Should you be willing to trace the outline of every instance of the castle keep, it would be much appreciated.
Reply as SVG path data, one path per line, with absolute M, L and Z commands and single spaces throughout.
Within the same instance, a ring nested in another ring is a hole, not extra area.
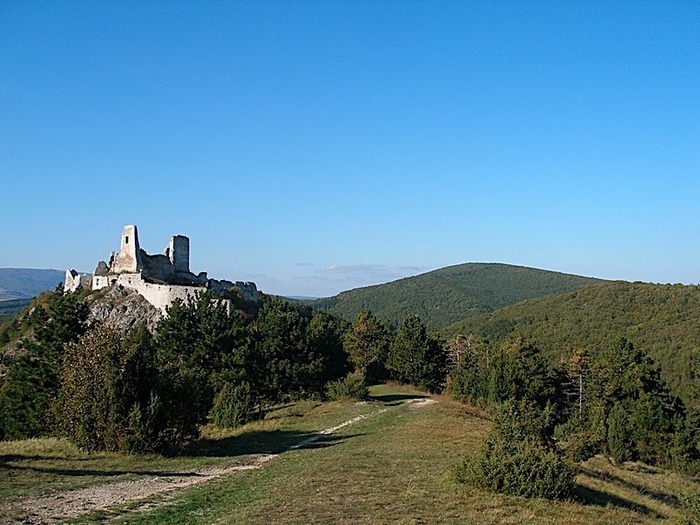
M 109 262 L 100 261 L 93 275 L 81 275 L 71 269 L 67 270 L 63 289 L 69 293 L 81 286 L 85 288 L 89 287 L 96 290 L 116 285 L 136 291 L 155 307 L 163 311 L 177 298 L 184 300 L 194 296 L 199 290 L 212 289 L 218 293 L 237 290 L 245 299 L 258 300 L 258 293 L 255 283 L 210 279 L 205 271 L 195 275 L 189 270 L 189 238 L 181 235 L 173 236 L 161 255 L 150 255 L 140 248 L 137 226 L 133 225 L 126 225 L 122 233 L 119 253 L 110 253 Z

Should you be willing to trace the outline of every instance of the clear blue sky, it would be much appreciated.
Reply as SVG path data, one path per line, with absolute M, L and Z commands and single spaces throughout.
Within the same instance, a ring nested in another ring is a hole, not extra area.
M 700 4 L 696 1 L 506 2 L 371 1 L 179 2 L 0 1 L 0 267 L 75 268 L 88 272 L 118 246 L 122 226 L 137 223 L 143 249 L 158 254 L 174 233 L 191 237 L 191 269 L 238 280 L 252 280 L 268 293 L 320 296 L 463 262 L 502 262 L 605 278 L 688 283 L 700 282 Z

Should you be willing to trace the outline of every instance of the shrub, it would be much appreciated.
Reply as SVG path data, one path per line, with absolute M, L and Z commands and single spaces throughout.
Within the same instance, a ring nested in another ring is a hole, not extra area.
M 541 447 L 525 447 L 522 451 L 512 455 L 504 448 L 491 449 L 466 459 L 457 472 L 458 481 L 477 488 L 515 496 L 536 497 L 551 499 L 564 499 L 570 497 L 572 493 L 576 471 L 560 454 Z
M 494 421 L 493 429 L 487 437 L 480 452 L 464 461 L 457 471 L 457 480 L 476 488 L 518 496 L 554 499 L 563 499 L 572 495 L 576 470 L 555 446 L 552 438 L 553 426 L 553 410 L 550 405 L 540 410 L 534 402 L 519 402 L 509 401 L 501 405 Z
M 234 428 L 247 423 L 254 419 L 255 401 L 250 385 L 247 383 L 242 383 L 238 385 L 234 385 L 230 383 L 225 383 L 216 398 L 212 411 L 212 418 L 215 425 L 224 428 Z
M 335 381 L 329 382 L 326 388 L 328 397 L 332 400 L 350 399 L 357 400 L 364 400 L 368 398 L 369 394 L 368 386 L 366 386 L 364 377 L 358 373 L 350 373 L 345 378 Z
M 80 447 L 89 451 L 171 452 L 186 441 L 197 436 L 208 409 L 207 379 L 200 373 L 171 366 L 164 367 L 158 364 L 151 336 L 144 327 L 136 328 L 126 339 L 114 330 L 98 327 L 67 346 L 61 371 L 61 384 L 57 405 L 57 419 L 66 435 Z
M 682 525 L 697 525 L 700 521 L 700 492 L 696 491 L 679 494 L 680 512 L 677 522 Z

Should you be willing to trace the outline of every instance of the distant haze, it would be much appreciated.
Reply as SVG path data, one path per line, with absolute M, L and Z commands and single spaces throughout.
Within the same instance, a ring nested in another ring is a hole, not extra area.
M 12 299 L 31 298 L 46 290 L 53 290 L 64 279 L 65 271 L 50 269 L 32 269 L 0 268 L 0 300 Z

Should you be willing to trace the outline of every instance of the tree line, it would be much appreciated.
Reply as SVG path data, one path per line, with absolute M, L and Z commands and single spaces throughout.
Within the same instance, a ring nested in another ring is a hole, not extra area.
M 619 339 L 600 352 L 592 353 L 579 348 L 556 366 L 550 366 L 537 346 L 519 337 L 513 337 L 496 344 L 458 336 L 449 344 L 456 363 L 450 375 L 448 390 L 460 401 L 483 407 L 494 415 L 494 426 L 481 451 L 463 464 L 459 474 L 461 481 L 483 488 L 517 495 L 557 498 L 571 496 L 577 464 L 601 453 L 616 463 L 637 460 L 653 465 L 696 473 L 700 470 L 700 414 L 694 407 L 688 408 L 681 399 L 671 394 L 650 356 L 627 339 Z
M 46 435 L 64 435 L 86 450 L 171 453 L 199 435 L 201 426 L 208 423 L 231 428 L 262 416 L 268 406 L 295 399 L 361 399 L 367 396 L 367 385 L 392 379 L 436 393 L 446 390 L 457 400 L 486 409 L 494 424 L 481 449 L 457 468 L 457 479 L 481 488 L 518 495 L 562 498 L 571 496 L 578 464 L 600 453 L 618 463 L 634 460 L 694 473 L 700 472 L 700 403 L 687 404 L 669 391 L 649 354 L 625 338 L 613 341 L 603 350 L 591 352 L 581 347 L 553 366 L 534 343 L 517 336 L 494 342 L 459 335 L 446 342 L 428 331 L 417 315 L 409 315 L 395 328 L 365 309 L 350 323 L 298 303 L 264 295 L 254 307 L 232 310 L 209 291 L 192 301 L 175 301 L 153 332 L 139 325 L 125 333 L 87 322 L 88 310 L 80 295 L 56 292 L 4 332 L 17 335 L 23 322 L 34 331 L 34 339 L 15 357 L 4 361 L 7 371 L 0 384 L 0 439 L 18 439 Z
M 417 316 L 410 316 L 395 330 L 378 320 L 369 310 L 361 313 L 353 324 L 301 304 L 266 295 L 252 308 L 229 310 L 228 306 L 210 291 L 202 293 L 195 300 L 174 302 L 153 332 L 139 325 L 125 333 L 100 325 L 88 325 L 88 309 L 80 294 L 64 294 L 58 289 L 2 333 L 16 335 L 22 328 L 34 330 L 34 337 L 15 358 L 4 360 L 7 371 L 0 383 L 0 439 L 19 439 L 47 435 L 64 435 L 86 450 L 174 453 L 183 443 L 198 437 L 201 426 L 209 421 L 223 427 L 234 427 L 261 416 L 266 407 L 289 399 L 367 397 L 367 384 L 392 378 L 436 392 L 443 388 L 446 372 L 445 352 L 440 341 L 428 332 Z

